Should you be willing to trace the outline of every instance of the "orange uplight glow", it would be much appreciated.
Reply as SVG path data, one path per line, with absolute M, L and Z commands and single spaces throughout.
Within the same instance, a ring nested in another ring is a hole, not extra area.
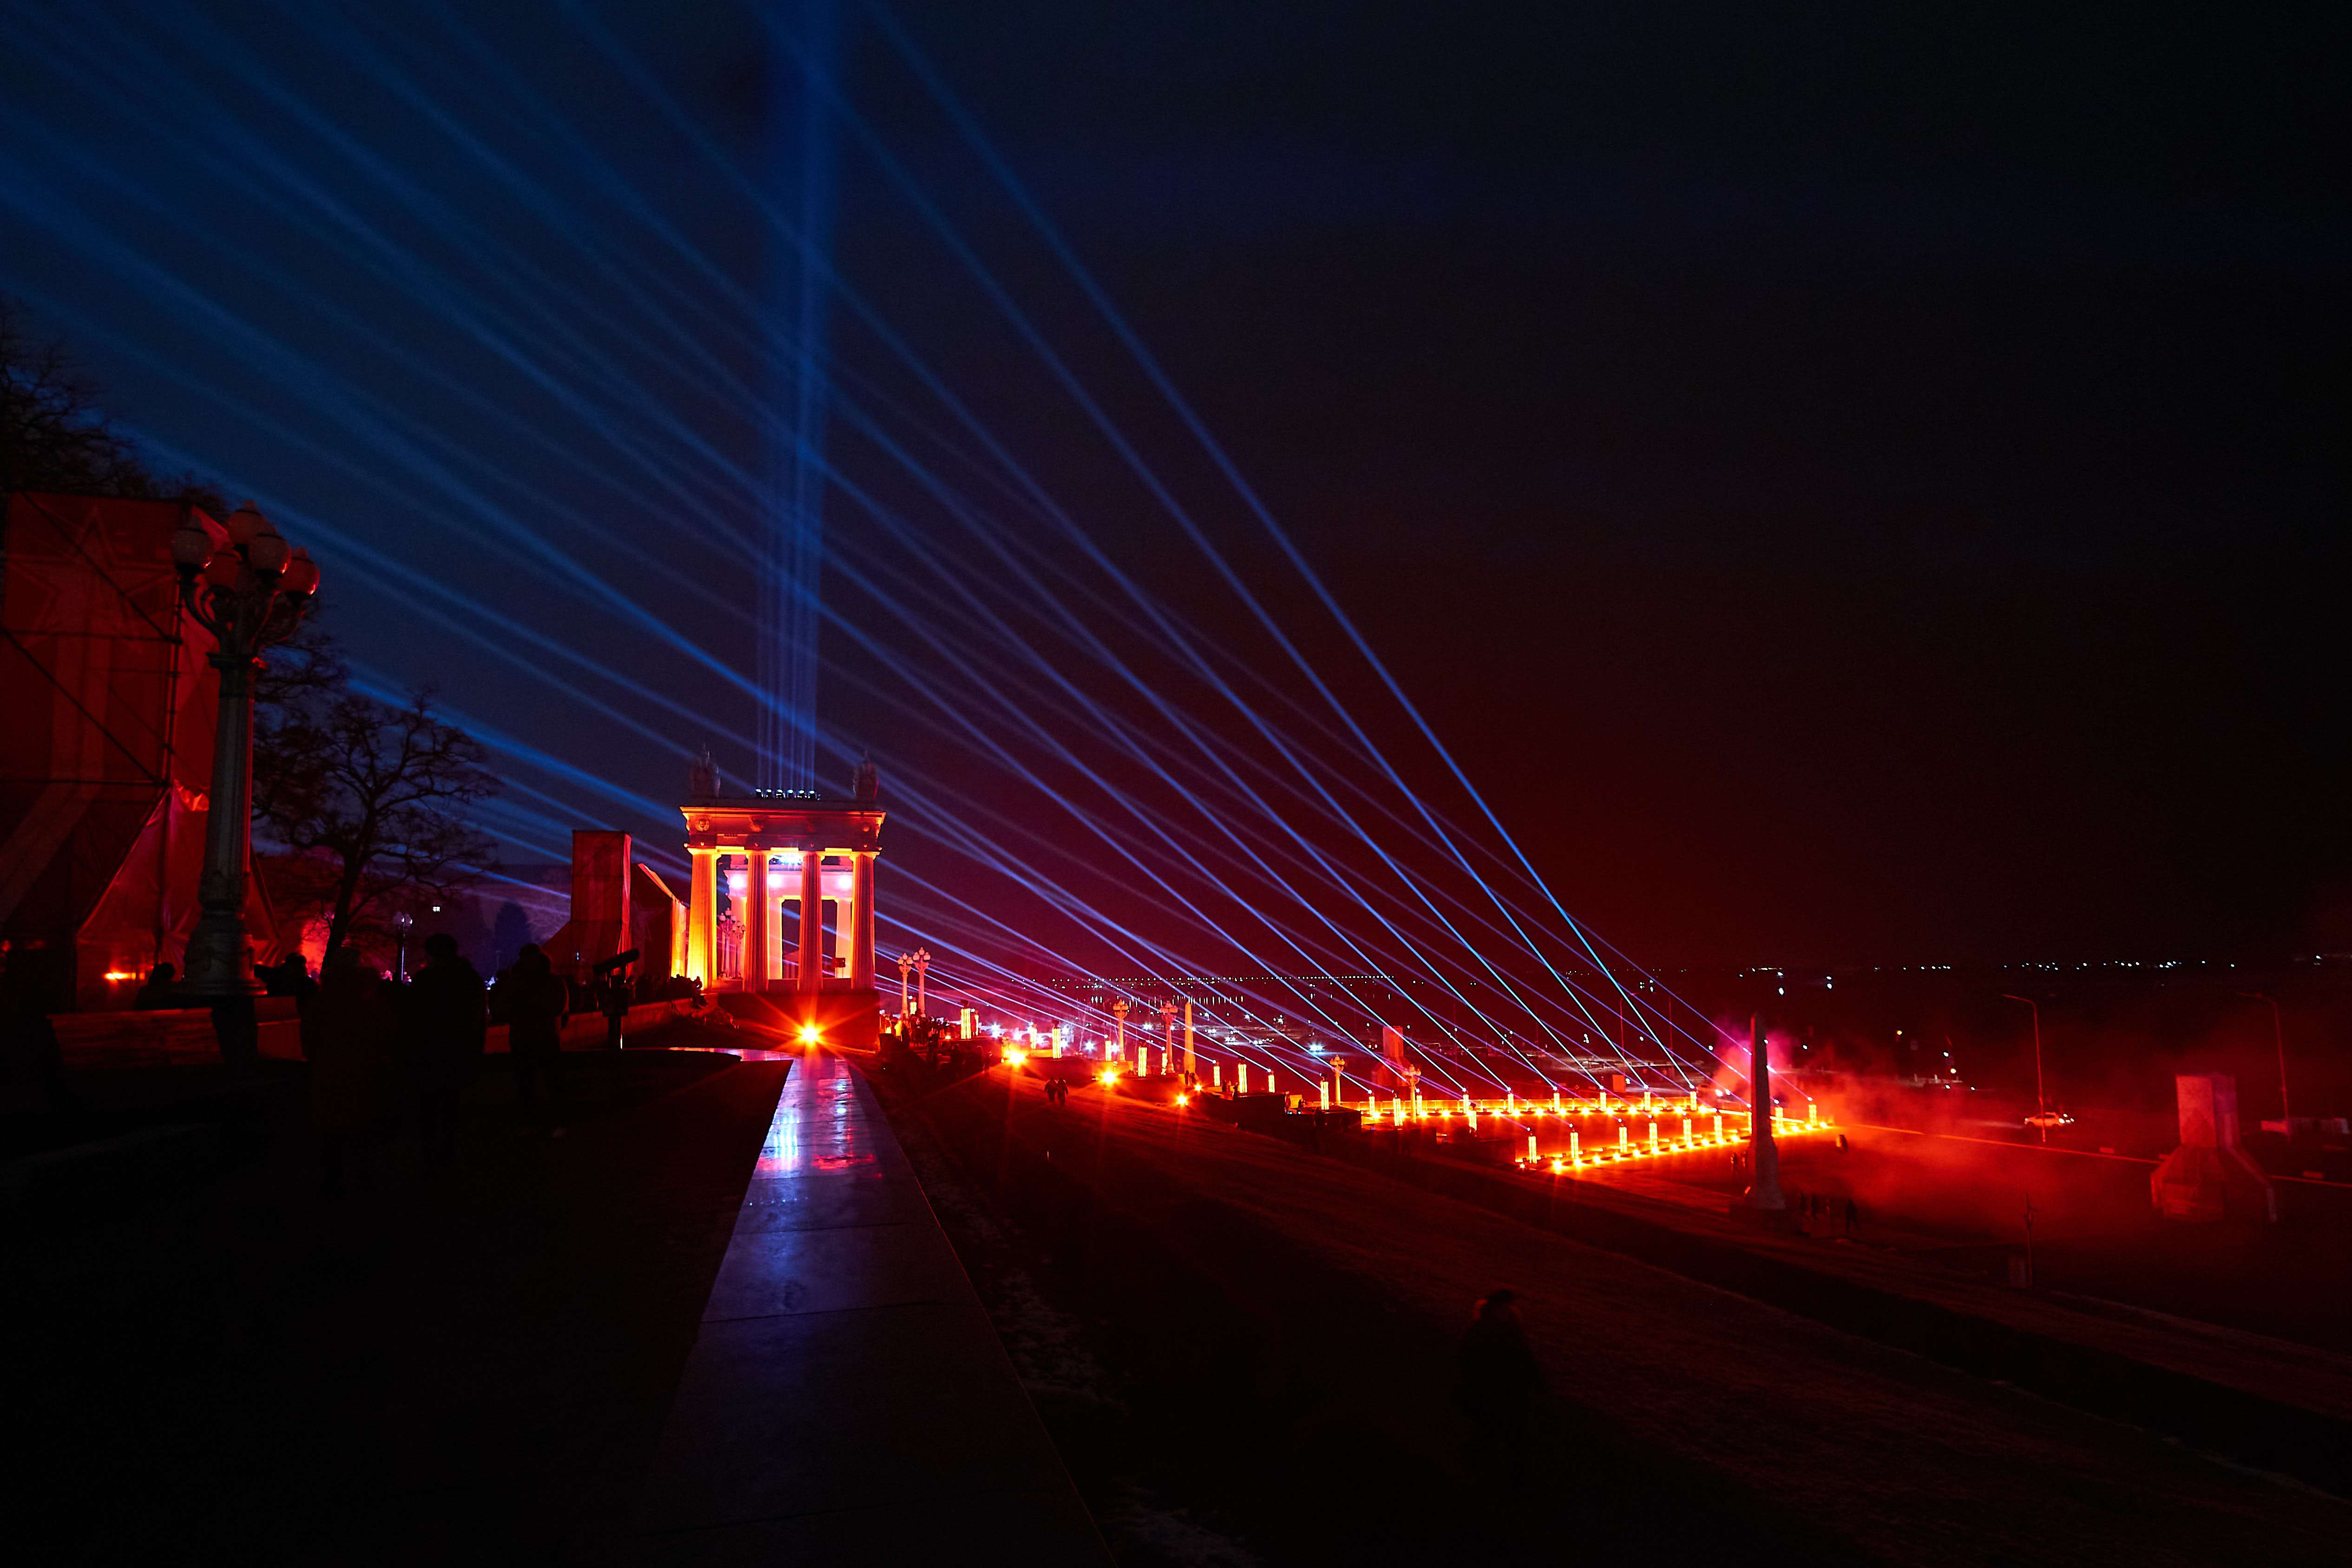
M 799 1037 L 803 1044 L 814 1044 L 821 1039 L 821 1031 L 815 1025 L 807 1025 L 801 1030 Z
M 1180 1093 L 1176 1097 L 1175 1103 L 1179 1107 L 1189 1106 L 1189 1094 Z
M 132 980 L 137 977 L 134 973 L 126 971 L 107 971 L 102 977 L 109 982 L 124 982 Z
M 1118 1078 L 1119 1074 L 1117 1069 L 1105 1069 L 1098 1076 L 1098 1080 L 1103 1085 L 1108 1086 L 1113 1085 Z
M 1003 1059 L 1007 1065 L 1018 1069 L 1025 1062 L 1026 1057 L 1025 1053 L 1017 1050 L 1008 1050 L 1004 1054 Z

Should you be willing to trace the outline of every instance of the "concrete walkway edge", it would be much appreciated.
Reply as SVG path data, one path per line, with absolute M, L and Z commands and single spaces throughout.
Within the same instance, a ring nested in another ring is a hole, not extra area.
M 663 1563 L 874 1563 L 1005 1558 L 1031 1564 L 1108 1564 L 1111 1559 L 867 1083 L 845 1058 L 819 1051 L 793 1061 L 647 1477 L 638 1512 L 642 1561 Z

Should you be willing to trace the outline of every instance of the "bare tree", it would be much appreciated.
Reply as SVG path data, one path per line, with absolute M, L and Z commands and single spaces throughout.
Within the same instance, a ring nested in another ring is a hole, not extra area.
M 327 915 L 330 948 L 388 936 L 390 917 L 410 904 L 456 894 L 492 861 L 492 845 L 467 822 L 467 809 L 499 788 L 478 743 L 432 715 L 429 695 L 417 694 L 402 708 L 350 693 L 341 652 L 312 614 L 289 641 L 273 650 L 256 686 L 254 813 L 263 838 L 289 853 L 275 879 L 279 894 Z M 101 404 L 100 390 L 59 340 L 37 340 L 23 304 L 0 295 L 0 495 L 25 490 L 190 500 L 225 519 L 230 511 L 220 492 L 188 476 L 161 480 L 146 467 L 132 440 L 115 428 Z
M 349 671 L 338 642 L 321 622 L 326 603 L 315 601 L 292 634 L 270 648 L 253 682 L 257 742 L 323 700 L 342 695 L 348 687 Z
M 58 339 L 36 340 L 24 305 L 0 295 L 0 495 L 18 491 L 49 491 L 150 498 L 187 498 L 226 517 L 226 504 L 217 490 L 187 476 L 175 480 L 159 479 L 143 463 L 132 440 L 117 430 L 100 404 L 100 389 Z
M 359 939 L 383 940 L 394 914 L 430 896 L 446 901 L 474 883 L 494 860 L 493 846 L 467 820 L 468 809 L 499 788 L 478 742 L 434 716 L 430 693 L 418 692 L 401 708 L 347 692 L 281 703 L 257 717 L 254 772 L 256 821 L 268 839 L 290 852 L 289 891 L 326 915 L 329 952 Z

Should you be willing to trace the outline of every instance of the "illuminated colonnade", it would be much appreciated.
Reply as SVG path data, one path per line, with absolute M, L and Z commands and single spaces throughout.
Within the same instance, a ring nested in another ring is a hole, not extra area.
M 746 797 L 719 796 L 714 788 L 684 806 L 690 873 L 688 974 L 709 989 L 719 989 L 717 914 L 721 857 L 740 856 L 747 862 L 739 887 L 730 878 L 730 891 L 744 932 L 742 970 L 733 988 L 754 992 L 871 991 L 875 987 L 875 866 L 885 812 L 871 800 L 830 800 L 807 791 L 765 791 Z M 788 959 L 782 938 L 786 890 L 798 910 L 798 940 Z M 835 954 L 824 950 L 824 906 L 834 905 Z

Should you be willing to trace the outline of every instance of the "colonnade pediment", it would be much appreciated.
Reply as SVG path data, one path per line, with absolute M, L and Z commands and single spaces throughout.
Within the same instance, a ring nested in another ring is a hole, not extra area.
M 866 807 L 770 807 L 730 804 L 685 808 L 688 849 L 744 854 L 761 848 L 772 852 L 816 851 L 828 855 L 878 852 L 879 835 L 887 814 L 881 810 Z

